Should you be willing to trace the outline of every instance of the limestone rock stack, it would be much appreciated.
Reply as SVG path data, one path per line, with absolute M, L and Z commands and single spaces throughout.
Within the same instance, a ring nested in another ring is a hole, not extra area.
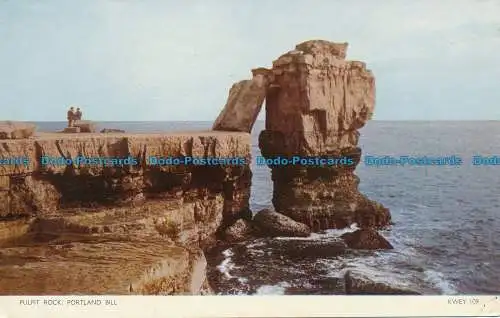
M 253 77 L 252 80 L 244 80 L 236 83 L 231 87 L 227 101 L 224 108 L 214 123 L 212 128 L 213 130 L 230 131 L 251 132 L 253 126 L 262 107 L 266 94 L 269 83 L 269 71 L 263 68 L 252 70 Z
M 315 40 L 297 44 L 296 49 L 283 55 L 273 62 L 269 77 L 269 85 L 266 95 L 266 125 L 259 137 L 259 146 L 264 157 L 271 159 L 279 157 L 289 159 L 295 156 L 321 158 L 350 158 L 353 164 L 323 165 L 270 165 L 274 185 L 273 202 L 276 210 L 300 222 L 307 224 L 314 230 L 330 228 L 342 228 L 355 223 L 362 227 L 382 227 L 390 224 L 390 215 L 388 210 L 380 204 L 370 200 L 358 191 L 359 178 L 353 173 L 361 158 L 361 150 L 358 146 L 359 130 L 371 118 L 375 104 L 375 80 L 373 75 L 363 62 L 345 60 L 347 43 L 337 43 Z

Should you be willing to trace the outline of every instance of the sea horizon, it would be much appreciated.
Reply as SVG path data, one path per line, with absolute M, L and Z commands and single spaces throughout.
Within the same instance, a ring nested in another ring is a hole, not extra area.
M 409 120 L 405 119 L 383 120 L 378 120 L 373 119 L 367 122 L 368 125 L 371 122 L 500 122 L 500 119 L 427 119 L 413 119 Z M 87 119 L 82 120 L 88 120 L 93 122 L 110 123 L 122 123 L 145 122 L 208 122 L 214 122 L 215 118 L 212 120 L 154 120 L 109 120 Z M 46 123 L 67 122 L 67 120 L 3 120 L 6 121 L 24 122 L 37 123 Z M 256 120 L 256 122 L 265 122 L 265 118 L 264 120 Z

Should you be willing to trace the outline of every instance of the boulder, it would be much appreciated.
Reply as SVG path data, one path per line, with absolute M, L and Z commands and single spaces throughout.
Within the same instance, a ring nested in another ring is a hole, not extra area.
M 253 76 L 253 80 L 245 80 L 235 83 L 230 89 L 228 99 L 224 108 L 214 123 L 212 129 L 222 131 L 233 131 L 250 132 L 262 107 L 266 94 L 269 82 L 268 75 L 269 71 L 263 68 L 252 70 Z
M 287 295 L 296 295 L 300 296 L 309 295 L 345 295 L 344 289 L 345 291 L 344 281 L 342 277 L 327 277 L 315 278 L 311 277 L 303 286 L 294 286 L 286 288 L 284 294 Z
M 74 122 L 73 127 L 77 127 L 80 128 L 80 132 L 85 133 L 92 133 L 96 132 L 96 128 L 94 123 L 90 121 L 84 120 L 78 120 Z
M 345 233 L 341 236 L 349 248 L 354 249 L 372 250 L 385 249 L 393 249 L 393 246 L 380 234 L 374 229 L 361 229 L 354 232 Z
M 300 155 L 304 159 L 321 160 L 332 163 L 314 165 L 299 163 L 287 166 L 270 164 L 274 189 L 272 202 L 275 210 L 309 226 L 315 232 L 332 228 L 342 229 L 356 223 L 360 228 L 371 227 L 384 228 L 390 224 L 390 211 L 380 204 L 369 199 L 359 191 L 358 186 L 360 181 L 354 172 L 361 159 L 361 150 L 358 145 L 360 133 L 359 131 L 371 117 L 375 107 L 375 77 L 363 62 L 346 60 L 347 43 L 337 43 L 320 40 L 313 40 L 297 44 L 295 49 L 284 54 L 274 61 L 269 77 L 269 86 L 266 96 L 266 124 L 259 136 L 259 147 L 265 159 L 290 158 Z
M 125 130 L 117 129 L 111 129 L 105 128 L 100 131 L 102 133 L 125 133 Z
M 252 223 L 248 221 L 243 219 L 239 219 L 232 225 L 225 230 L 224 235 L 225 239 L 230 242 L 239 242 L 244 241 L 250 238 L 254 233 L 254 229 Z
M 61 132 L 66 133 L 79 133 L 81 132 L 79 127 L 67 127 Z
M 263 209 L 256 214 L 253 220 L 258 228 L 261 235 L 275 237 L 281 236 L 286 237 L 306 237 L 310 235 L 311 231 L 309 227 L 303 223 L 297 222 L 290 218 L 284 215 L 268 209 Z
M 421 293 L 403 288 L 390 286 L 389 284 L 378 282 L 373 281 L 367 278 L 360 275 L 351 273 L 351 271 L 347 271 L 344 276 L 345 288 L 345 294 L 370 295 L 384 294 L 389 295 L 419 295 Z
M 0 139 L 25 139 L 30 137 L 34 134 L 36 130 L 36 126 L 33 124 L 24 122 L 6 121 L 0 121 Z
M 345 42 L 341 43 L 335 43 L 323 40 L 310 40 L 296 45 L 296 50 L 306 53 L 306 54 L 310 54 L 315 56 L 319 54 L 324 54 L 331 55 L 343 60 L 346 58 L 346 54 L 348 43 Z

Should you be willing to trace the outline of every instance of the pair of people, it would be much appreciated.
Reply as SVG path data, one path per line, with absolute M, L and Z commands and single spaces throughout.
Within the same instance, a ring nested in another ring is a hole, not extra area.
M 81 120 L 82 116 L 83 115 L 81 110 L 79 108 L 76 109 L 76 112 L 74 107 L 70 107 L 70 108 L 67 113 L 68 127 L 73 127 L 74 122 L 77 120 Z

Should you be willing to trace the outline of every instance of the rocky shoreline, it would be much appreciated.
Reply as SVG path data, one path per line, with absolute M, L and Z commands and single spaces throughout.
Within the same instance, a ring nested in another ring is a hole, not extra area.
M 214 256 L 221 247 L 258 238 L 289 237 L 308 237 L 311 233 L 329 229 L 342 229 L 356 224 L 360 229 L 343 237 L 344 241 L 330 244 L 307 242 L 279 247 L 290 258 L 303 258 L 336 255 L 350 249 L 392 249 L 391 244 L 376 231 L 390 226 L 391 218 L 388 209 L 358 192 L 359 178 L 353 173 L 361 157 L 358 131 L 371 117 L 375 104 L 375 79 L 363 62 L 345 60 L 347 44 L 316 40 L 302 43 L 273 62 L 272 69 L 258 68 L 253 70 L 253 79 L 236 83 L 230 90 L 227 103 L 210 131 L 155 134 L 128 134 L 121 130 L 104 130 L 96 134 L 91 122 L 86 122 L 88 133 L 60 134 L 41 134 L 28 124 L 8 122 L 0 126 L 0 158 L 28 158 L 24 163 L 0 166 L 0 276 L 0 294 L 39 294 L 50 295 L 73 294 L 154 294 L 158 295 L 211 294 L 217 281 L 211 273 L 214 265 L 205 256 L 206 252 Z M 261 109 L 266 100 L 266 129 L 260 134 L 259 145 L 264 158 L 341 158 L 350 164 L 316 165 L 301 164 L 289 165 L 270 164 L 274 186 L 273 199 L 274 209 L 258 211 L 254 218 L 249 206 L 251 179 L 250 132 Z M 245 165 L 149 165 L 146 159 L 152 157 L 243 158 Z M 62 165 L 42 165 L 40 157 L 83 157 L 136 158 L 135 164 L 103 165 L 68 164 Z M 358 278 L 346 273 L 342 293 L 409 293 L 370 283 L 369 278 Z
M 0 165 L 2 206 L 0 210 L 0 233 L 2 240 L 0 252 L 0 271 L 4 278 L 0 283 L 0 294 L 131 294 L 199 294 L 206 285 L 205 275 L 206 263 L 203 253 L 204 248 L 211 245 L 219 228 L 248 212 L 251 173 L 247 165 L 233 166 L 149 166 L 142 160 L 148 156 L 241 157 L 250 161 L 249 134 L 241 133 L 200 132 L 177 134 L 138 134 L 130 135 L 88 134 L 63 135 L 59 134 L 39 134 L 27 139 L 1 140 L 0 157 L 28 157 L 29 165 Z M 39 156 L 74 158 L 78 156 L 93 157 L 139 157 L 137 165 L 122 166 L 76 165 L 40 165 Z

